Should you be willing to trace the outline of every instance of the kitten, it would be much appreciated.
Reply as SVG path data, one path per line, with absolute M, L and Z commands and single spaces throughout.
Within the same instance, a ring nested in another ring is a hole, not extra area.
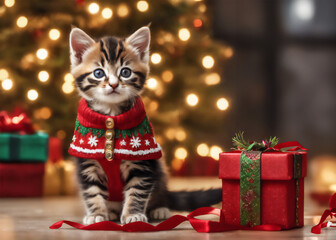
M 166 189 L 167 173 L 165 163 L 160 159 L 161 149 L 155 140 L 152 128 L 145 114 L 141 100 L 139 96 L 143 89 L 149 70 L 149 57 L 150 31 L 148 27 L 142 27 L 127 38 L 104 37 L 96 41 L 78 28 L 73 28 L 70 35 L 71 72 L 75 79 L 75 85 L 82 98 L 80 104 L 75 133 L 69 152 L 77 158 L 77 173 L 86 210 L 86 215 L 83 221 L 85 225 L 108 220 L 120 220 L 122 224 L 138 221 L 148 222 L 148 216 L 153 219 L 167 219 L 170 215 L 169 209 L 189 211 L 199 207 L 212 205 L 221 201 L 221 189 L 216 189 L 205 191 L 185 192 L 171 192 Z M 130 124 L 139 117 L 130 118 L 127 123 L 123 123 L 118 120 L 122 116 L 141 111 L 141 123 L 130 130 L 125 127 L 118 128 L 118 124 Z M 89 114 L 96 119 L 86 121 L 80 114 Z M 106 123 L 106 128 L 92 127 L 99 123 L 98 119 L 103 119 L 102 125 Z M 112 188 L 122 190 L 121 197 L 117 193 L 111 194 Z M 108 169 L 114 167 L 117 176 L 112 176 Z M 129 158 L 119 157 L 127 153 L 131 154 Z M 129 149 L 116 149 L 123 145 Z M 91 159 L 98 154 L 100 159 Z M 108 131 L 113 132 L 108 137 Z

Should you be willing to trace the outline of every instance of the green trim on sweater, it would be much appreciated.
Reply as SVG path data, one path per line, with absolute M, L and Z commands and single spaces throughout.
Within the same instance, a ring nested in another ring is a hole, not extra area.
M 145 133 L 151 134 L 152 132 L 151 131 L 150 124 L 148 120 L 147 116 L 145 116 L 144 120 L 137 126 L 133 128 L 124 130 L 116 129 L 115 127 L 115 138 L 118 139 L 121 133 L 123 140 L 126 136 L 130 137 L 133 135 L 133 136 L 137 136 L 139 132 L 140 133 L 142 137 Z M 80 122 L 76 118 L 75 130 L 82 134 L 83 138 L 85 135 L 91 131 L 93 136 L 94 135 L 98 136 L 98 138 L 100 138 L 105 135 L 105 129 L 89 128 L 87 128 L 80 124 Z

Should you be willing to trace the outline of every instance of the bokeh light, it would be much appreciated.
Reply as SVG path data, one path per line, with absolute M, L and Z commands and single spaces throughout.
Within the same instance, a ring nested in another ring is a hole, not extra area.
M 152 89 L 156 89 L 158 85 L 158 81 L 154 78 L 149 78 L 147 81 L 147 86 L 148 88 L 154 90 Z
M 49 73 L 47 71 L 43 70 L 44 71 L 40 71 L 38 74 L 38 79 L 42 82 L 47 82 L 49 78 Z
M 74 87 L 72 83 L 68 82 L 65 82 L 62 86 L 62 90 L 65 94 L 69 94 L 73 92 L 74 91 Z
M 196 106 L 198 103 L 199 99 L 197 95 L 193 93 L 188 95 L 187 94 L 186 100 L 187 104 L 191 106 Z
M 183 41 L 187 41 L 190 37 L 190 32 L 187 28 L 183 28 L 179 30 L 178 34 L 179 38 Z
M 219 84 L 221 79 L 219 74 L 217 73 L 209 73 L 211 74 L 207 74 L 204 79 L 204 82 L 208 85 L 214 85 Z
M 207 144 L 206 143 L 202 143 L 198 145 L 196 151 L 197 149 L 197 153 L 201 156 L 208 156 L 209 152 L 209 148 Z
M 117 13 L 119 17 L 123 18 L 128 16 L 129 14 L 129 9 L 127 5 L 123 3 L 119 5 L 117 9 Z
M 40 60 L 45 60 L 48 56 L 48 51 L 46 49 L 42 48 L 41 48 L 37 50 L 36 55 Z
M 175 152 L 175 158 L 180 159 L 185 159 L 187 157 L 188 153 L 186 149 L 182 147 L 180 147 L 176 149 Z
M 23 28 L 27 26 L 28 22 L 28 21 L 27 17 L 23 16 L 21 16 L 17 19 L 16 23 L 18 27 Z
M 10 79 L 6 79 L 2 81 L 2 88 L 6 91 L 8 91 L 12 89 L 13 85 L 13 81 Z
M 9 8 L 14 6 L 15 2 L 15 0 L 5 0 L 4 3 L 5 6 Z
M 113 16 L 113 12 L 111 8 L 104 8 L 102 11 L 102 17 L 105 19 L 109 19 Z
M 215 145 L 211 147 L 210 150 L 210 156 L 216 160 L 219 160 L 219 154 L 223 152 L 222 148 L 221 148 L 218 146 Z
M 171 82 L 172 81 L 174 76 L 173 72 L 169 70 L 165 70 L 164 73 L 163 71 L 161 76 L 163 81 L 169 83 L 167 82 Z
M 38 99 L 39 94 L 38 93 L 35 89 L 30 89 L 27 93 L 27 97 L 30 101 L 34 101 Z
M 202 63 L 203 67 L 207 69 L 211 69 L 214 65 L 215 61 L 213 57 L 209 55 L 208 55 L 204 57 L 203 56 Z
M 96 14 L 98 13 L 100 8 L 98 4 L 94 2 L 90 4 L 89 3 L 88 10 L 90 14 Z
M 229 107 L 229 103 L 227 99 L 223 98 L 219 98 L 216 103 L 218 109 L 223 111 L 227 109 Z
M 161 62 L 162 58 L 160 54 L 158 53 L 153 53 L 151 56 L 151 62 L 154 64 L 159 64 Z
M 61 35 L 59 30 L 57 29 L 51 29 L 49 32 L 49 37 L 51 40 L 55 40 L 59 39 Z
M 149 6 L 147 2 L 148 1 L 138 1 L 137 4 L 137 9 L 141 12 L 146 12 L 148 10 Z

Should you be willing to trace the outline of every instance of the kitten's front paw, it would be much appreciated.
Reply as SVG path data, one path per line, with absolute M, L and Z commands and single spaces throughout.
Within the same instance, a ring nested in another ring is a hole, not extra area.
M 158 208 L 151 211 L 150 214 L 151 219 L 158 220 L 167 219 L 172 216 L 168 208 L 162 207 L 160 208 Z
M 133 222 L 141 221 L 144 222 L 148 222 L 146 215 L 145 215 L 141 213 L 136 213 L 138 214 L 134 214 L 122 215 L 121 218 L 121 223 L 123 224 L 127 224 Z
M 88 215 L 84 217 L 83 222 L 85 225 L 89 225 L 94 223 L 103 222 L 101 221 L 105 221 L 109 220 L 105 217 L 101 215 L 97 215 L 91 214 L 93 215 Z

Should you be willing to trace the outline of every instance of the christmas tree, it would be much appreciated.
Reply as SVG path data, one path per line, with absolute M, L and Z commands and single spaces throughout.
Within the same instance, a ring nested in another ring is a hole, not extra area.
M 73 78 L 69 71 L 69 55 L 68 36 L 72 25 L 82 29 L 92 36 L 99 37 L 110 35 L 126 37 L 142 26 L 150 25 L 152 39 L 151 46 L 151 71 L 143 97 L 149 117 L 154 127 L 158 141 L 163 147 L 167 160 L 172 162 L 173 168 L 177 169 L 188 156 L 191 160 L 198 155 L 217 158 L 220 151 L 221 139 L 225 136 L 225 121 L 229 104 L 223 92 L 225 84 L 220 77 L 222 66 L 234 53 L 231 47 L 215 42 L 211 36 L 211 19 L 208 7 L 205 2 L 197 0 L 106 1 L 64 0 L 53 1 L 35 0 L 24 1 L 4 0 L 4 4 L 0 8 L 0 52 L 1 110 L 12 110 L 16 105 L 24 108 L 31 116 L 36 128 L 64 139 L 64 152 L 72 137 L 79 98 L 74 89 Z

